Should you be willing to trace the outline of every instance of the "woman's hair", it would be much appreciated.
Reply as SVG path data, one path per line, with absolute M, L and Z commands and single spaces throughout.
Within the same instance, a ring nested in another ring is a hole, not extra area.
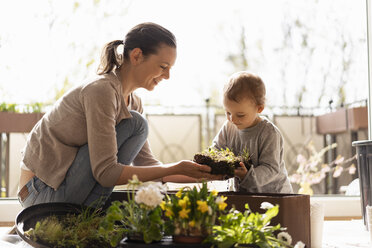
M 237 102 L 241 101 L 243 99 L 250 99 L 254 101 L 258 105 L 265 105 L 265 100 L 266 91 L 265 86 L 263 82 L 260 77 L 251 73 L 245 71 L 241 71 L 233 74 L 230 78 L 228 83 L 224 86 L 224 97 L 230 100 Z
M 102 52 L 101 59 L 99 67 L 97 71 L 99 75 L 105 74 L 110 72 L 114 69 L 120 67 L 124 61 L 124 60 L 129 58 L 129 52 L 135 48 L 140 48 L 144 57 L 145 57 L 151 54 L 156 54 L 159 47 L 163 44 L 171 47 L 176 48 L 176 38 L 170 31 L 159 25 L 151 22 L 145 22 L 137 25 L 130 30 L 127 34 L 124 40 L 117 40 L 107 43 L 104 47 Z M 123 44 L 124 46 L 123 54 L 118 54 L 117 51 L 118 46 Z

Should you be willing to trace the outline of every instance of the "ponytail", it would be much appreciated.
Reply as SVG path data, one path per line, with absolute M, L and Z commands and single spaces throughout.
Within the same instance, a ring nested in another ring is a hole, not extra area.
M 123 62 L 123 60 L 122 55 L 117 54 L 117 50 L 118 46 L 123 44 L 123 40 L 116 40 L 111 42 L 110 42 L 105 45 L 102 51 L 100 64 L 97 71 L 98 75 L 102 75 L 108 73 L 109 73 L 114 69 L 120 67 L 120 66 Z
M 127 34 L 124 40 L 117 40 L 107 43 L 103 49 L 101 57 L 101 61 L 97 71 L 98 74 L 101 75 L 109 73 L 123 64 L 125 60 L 129 59 L 129 55 L 130 51 L 136 48 L 140 48 L 144 57 L 145 57 L 151 54 L 156 54 L 160 45 L 164 44 L 171 47 L 176 48 L 176 40 L 174 35 L 170 31 L 159 25 L 151 22 L 148 22 L 139 24 L 131 29 Z M 123 54 L 117 54 L 117 50 L 118 46 L 124 44 Z

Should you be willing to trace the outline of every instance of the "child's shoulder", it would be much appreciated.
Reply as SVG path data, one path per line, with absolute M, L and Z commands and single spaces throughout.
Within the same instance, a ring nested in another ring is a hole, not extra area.
M 262 121 L 261 120 L 260 124 L 265 131 L 266 132 L 274 133 L 278 133 L 281 134 L 281 133 L 278 127 L 271 121 L 266 117 L 262 116 L 264 117 L 261 117 Z

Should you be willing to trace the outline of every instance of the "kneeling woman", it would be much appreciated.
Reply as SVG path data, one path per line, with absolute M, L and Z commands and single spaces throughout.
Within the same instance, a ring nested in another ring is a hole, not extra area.
M 176 60 L 176 41 L 174 35 L 163 27 L 153 23 L 144 23 L 136 26 L 129 31 L 124 41 L 118 40 L 108 43 L 103 50 L 98 78 L 75 88 L 67 93 L 56 102 L 51 110 L 38 122 L 30 133 L 23 154 L 18 197 L 23 207 L 27 207 L 36 204 L 50 202 L 65 202 L 88 205 L 102 204 L 110 195 L 115 185 L 126 184 L 135 173 L 141 181 L 154 180 L 173 175 L 183 175 L 195 178 L 217 179 L 209 173 L 210 167 L 189 161 L 181 161 L 173 164 L 163 165 L 153 157 L 147 141 L 148 129 L 147 122 L 142 116 L 142 106 L 140 98 L 133 93 L 137 88 L 144 88 L 150 91 L 164 79 L 169 79 L 170 71 Z M 123 54 L 117 54 L 117 47 L 124 44 Z

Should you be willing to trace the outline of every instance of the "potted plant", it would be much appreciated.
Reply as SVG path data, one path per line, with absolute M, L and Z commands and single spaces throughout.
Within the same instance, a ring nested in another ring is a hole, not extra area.
M 112 246 L 116 246 L 120 242 L 124 235 L 126 235 L 128 241 L 140 241 L 148 244 L 156 241 L 160 241 L 163 237 L 164 231 L 164 221 L 162 218 L 162 212 L 160 204 L 165 196 L 161 193 L 165 190 L 160 182 L 153 182 L 143 183 L 139 181 L 135 174 L 128 184 L 129 189 L 127 199 L 126 201 L 113 201 L 106 212 L 105 218 L 98 231 L 103 234 L 107 233 L 110 234 L 112 230 L 116 230 L 116 236 L 107 236 Z
M 203 182 L 200 188 L 196 187 L 191 188 L 187 187 L 181 188 L 175 195 L 167 195 L 165 200 L 161 204 L 161 206 L 167 219 L 167 232 L 173 235 L 174 242 L 183 243 L 201 243 L 206 237 L 212 233 L 212 228 L 215 223 L 217 217 L 217 213 L 223 212 L 228 204 L 224 201 L 228 198 L 224 196 L 218 196 L 218 192 L 215 190 L 208 192 L 207 182 Z
M 248 170 L 252 164 L 249 152 L 246 148 L 241 155 L 235 155 L 233 151 L 228 148 L 224 149 L 218 149 L 211 147 L 199 153 L 194 154 L 194 161 L 198 163 L 207 165 L 211 167 L 211 174 L 219 174 L 226 175 L 230 177 L 234 177 L 234 170 L 239 167 L 239 163 L 242 161 Z
M 247 204 L 245 204 L 246 211 L 241 212 L 233 208 L 226 214 L 221 214 L 218 219 L 220 224 L 213 226 L 213 232 L 206 241 L 220 248 L 241 247 L 270 248 L 273 247 L 291 247 L 292 237 L 287 232 L 283 232 L 287 229 L 282 227 L 278 224 L 272 227 L 270 224 L 271 219 L 278 215 L 279 209 L 279 205 L 273 206 L 271 203 L 263 202 L 260 207 L 267 211 L 263 214 L 252 212 Z M 302 248 L 306 246 L 301 241 L 296 243 L 295 248 Z

